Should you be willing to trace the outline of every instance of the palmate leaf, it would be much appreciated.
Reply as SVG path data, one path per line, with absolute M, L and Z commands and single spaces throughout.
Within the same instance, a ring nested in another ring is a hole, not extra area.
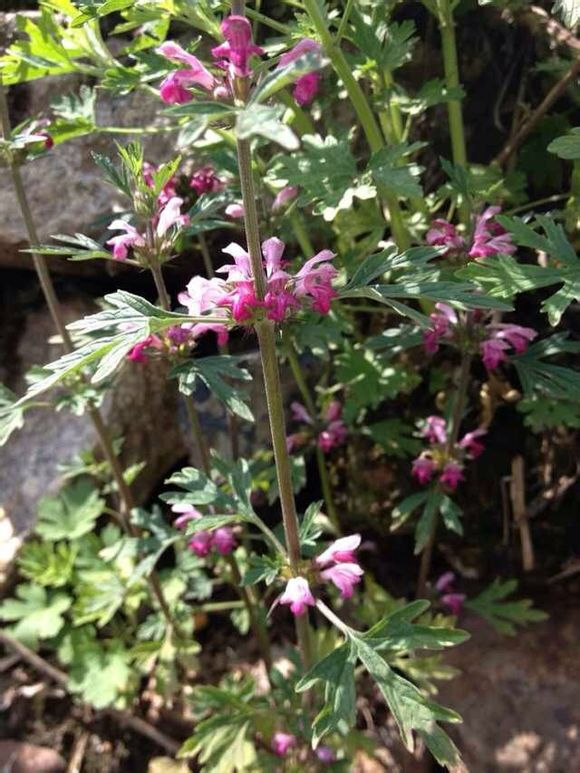
M 580 160 L 580 127 L 574 127 L 565 135 L 554 139 L 548 146 L 548 151 L 552 152 L 560 158 L 570 160 Z M 580 14 L 580 0 L 578 0 L 578 8 Z
M 235 414 L 248 421 L 253 421 L 253 414 L 246 403 L 248 396 L 240 391 L 240 387 L 231 385 L 228 380 L 236 382 L 252 380 L 251 374 L 241 366 L 243 358 L 229 355 L 221 355 L 195 359 L 191 358 L 175 366 L 171 372 L 171 376 L 178 379 L 179 390 L 186 395 L 193 395 L 198 382 L 202 382 L 216 398 L 222 402 L 231 413 Z
M 37 584 L 49 587 L 61 587 L 67 584 L 71 578 L 77 552 L 76 546 L 66 542 L 55 543 L 36 540 L 25 542 L 21 549 L 17 559 L 19 571 L 23 576 Z
M 47 540 L 75 540 L 93 530 L 97 519 L 104 512 L 105 502 L 99 495 L 98 491 L 90 481 L 81 479 L 73 482 L 59 492 L 56 497 L 46 497 L 40 500 L 38 510 L 38 519 L 34 532 Z
M 49 639 L 57 635 L 64 625 L 64 613 L 71 607 L 72 600 L 69 596 L 61 592 L 53 593 L 47 592 L 45 588 L 30 584 L 19 584 L 16 589 L 16 598 L 9 598 L 0 604 L 0 620 L 10 623 L 14 623 L 10 630 L 12 635 L 20 641 L 33 648 L 37 647 L 39 640 Z
M 422 447 L 421 441 L 414 436 L 415 428 L 398 418 L 392 418 L 383 420 L 369 425 L 365 428 L 364 432 L 370 436 L 374 442 L 379 444 L 383 449 L 386 455 L 398 458 L 403 458 L 418 454 Z
M 421 147 L 420 143 L 409 145 L 402 143 L 383 148 L 372 156 L 369 166 L 371 170 L 373 178 L 377 184 L 382 185 L 394 194 L 401 197 L 421 197 L 423 193 L 421 185 L 417 178 L 421 172 L 421 168 L 415 164 L 408 164 L 401 167 L 401 162 L 408 154 L 412 153 Z
M 517 626 L 533 622 L 541 622 L 549 617 L 543 611 L 532 608 L 532 601 L 528 599 L 505 601 L 506 597 L 511 595 L 517 589 L 518 583 L 515 579 L 503 581 L 496 577 L 491 585 L 476 597 L 465 602 L 465 606 L 481 616 L 500 633 L 510 635 L 515 635 Z
M 290 127 L 283 123 L 281 119 L 285 108 L 280 105 L 273 106 L 257 105 L 251 105 L 238 113 L 236 124 L 236 134 L 239 139 L 248 139 L 252 137 L 259 136 L 274 142 L 289 150 L 296 150 L 300 144 L 298 139 Z

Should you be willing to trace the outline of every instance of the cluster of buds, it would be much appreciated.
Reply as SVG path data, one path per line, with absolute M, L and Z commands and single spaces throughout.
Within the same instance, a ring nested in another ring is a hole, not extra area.
M 213 548 L 221 555 L 228 555 L 236 548 L 236 542 L 233 531 L 230 527 L 225 526 L 216 528 L 210 531 L 204 530 L 196 532 L 188 542 L 189 549 L 199 557 L 207 557 Z M 192 505 L 184 503 L 176 503 L 170 509 L 179 516 L 174 520 L 174 526 L 179 529 L 185 529 L 188 523 L 203 518 L 202 514 Z
M 342 418 L 342 404 L 337 400 L 333 400 L 327 406 L 320 421 L 316 422 L 310 415 L 304 405 L 296 401 L 291 404 L 292 418 L 296 421 L 309 425 L 309 430 L 292 434 L 287 437 L 287 447 L 290 452 L 301 446 L 309 440 L 314 432 L 317 444 L 324 453 L 329 453 L 332 449 L 340 446 L 345 443 L 348 432 Z
M 222 191 L 226 183 L 218 177 L 214 169 L 211 165 L 206 165 L 196 170 L 192 175 L 190 181 L 190 186 L 198 196 L 208 193 L 216 193 Z
M 156 51 L 171 61 L 185 66 L 173 71 L 163 81 L 160 86 L 160 95 L 163 101 L 169 104 L 184 104 L 194 99 L 194 93 L 189 89 L 197 87 L 209 93 L 216 99 L 226 99 L 235 94 L 235 83 L 237 79 L 246 79 L 252 76 L 251 58 L 255 56 L 263 56 L 264 50 L 253 42 L 251 23 L 244 16 L 231 15 L 222 22 L 221 29 L 225 42 L 211 50 L 215 67 L 225 72 L 225 75 L 217 76 L 211 73 L 197 57 L 186 51 L 176 42 L 166 41 Z M 319 86 L 319 75 L 315 73 L 306 73 L 296 80 L 293 95 L 297 102 L 303 106 L 309 104 L 317 93 Z M 313 53 L 320 54 L 321 48 L 319 44 L 307 38 L 302 40 L 291 50 L 282 55 L 277 67 L 284 67 L 303 56 Z
M 430 316 L 432 327 L 423 333 L 423 343 L 427 354 L 433 354 L 438 350 L 441 340 L 452 343 L 462 350 L 480 354 L 486 368 L 491 371 L 507 360 L 507 356 L 510 348 L 518 355 L 525 351 L 529 342 L 537 336 L 537 332 L 531 328 L 509 323 L 496 323 L 491 321 L 490 315 L 480 310 L 469 313 L 468 322 L 463 323 L 454 309 L 446 303 L 437 303 L 434 311 Z
M 471 258 L 483 258 L 498 254 L 513 254 L 516 248 L 512 241 L 511 236 L 495 219 L 496 215 L 502 210 L 496 206 L 490 206 L 474 219 L 473 235 L 470 241 L 460 234 L 455 226 L 444 219 L 436 219 L 427 233 L 426 238 L 427 243 L 432 246 L 440 246 L 445 248 L 443 254 L 450 258 L 464 256 Z
M 437 475 L 439 482 L 454 491 L 458 484 L 464 480 L 464 461 L 478 458 L 485 449 L 479 439 L 487 432 L 482 427 L 464 435 L 461 440 L 449 447 L 448 429 L 444 418 L 437 416 L 428 416 L 422 429 L 422 436 L 429 442 L 429 448 L 424 451 L 413 461 L 412 474 L 422 486 L 428 483 Z
M 158 255 L 170 252 L 176 237 L 179 228 L 189 224 L 189 216 L 180 212 L 184 199 L 174 196 L 164 204 L 160 204 L 151 221 L 151 235 L 139 232 L 136 227 L 121 219 L 116 219 L 108 226 L 109 230 L 123 231 L 110 239 L 105 243 L 113 247 L 113 257 L 118 260 L 126 260 L 131 249 L 134 257 L 145 265 L 148 264 L 150 253 Z
M 311 308 L 323 314 L 329 313 L 331 300 L 337 295 L 330 284 L 338 272 L 329 262 L 335 254 L 325 249 L 305 262 L 304 266 L 293 276 L 283 268 L 282 260 L 285 244 L 274 236 L 262 244 L 263 260 L 267 283 L 266 294 L 262 300 L 257 297 L 252 272 L 250 256 L 240 245 L 232 243 L 222 251 L 233 258 L 234 263 L 223 266 L 215 273 L 226 274 L 226 279 L 215 277 L 209 280 L 195 276 L 178 298 L 192 316 L 211 310 L 214 316 L 231 316 L 236 323 L 252 323 L 262 315 L 275 322 L 281 322 L 306 304 Z M 205 329 L 214 329 L 218 334 L 223 332 L 220 325 L 213 325 Z
M 454 590 L 455 575 L 452 571 L 445 572 L 436 582 L 435 588 L 440 595 L 440 601 L 453 615 L 457 616 L 461 611 L 466 598 L 466 594 L 458 593 Z
M 298 746 L 298 739 L 293 734 L 280 731 L 276 731 L 272 737 L 270 747 L 272 751 L 276 756 L 285 757 L 294 749 Z M 331 764 L 336 761 L 336 755 L 333 749 L 327 746 L 318 746 L 315 752 L 318 761 L 324 764 Z
M 308 573 L 309 578 L 316 583 L 330 582 L 336 586 L 340 592 L 342 598 L 351 598 L 354 586 L 359 583 L 364 572 L 356 560 L 355 552 L 361 541 L 360 534 L 356 534 L 337 539 L 322 553 L 314 559 Z M 296 616 L 304 614 L 308 606 L 315 606 L 316 602 L 311 590 L 309 580 L 304 576 L 297 576 L 288 580 L 285 590 L 279 599 L 279 603 L 289 605 L 292 613 Z

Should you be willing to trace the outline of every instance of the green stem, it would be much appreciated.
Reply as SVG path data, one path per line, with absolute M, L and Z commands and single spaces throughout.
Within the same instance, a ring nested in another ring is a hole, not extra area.
M 450 0 L 438 0 L 438 19 L 441 37 L 446 85 L 448 89 L 456 91 L 460 85 L 454 19 Z M 467 157 L 461 101 L 457 99 L 452 98 L 447 101 L 447 105 L 453 162 L 457 165 L 467 169 Z M 470 214 L 469 202 L 463 201 L 460 208 L 461 220 L 468 225 Z
M 307 134 L 315 134 L 315 128 L 310 117 L 307 112 L 302 109 L 296 102 L 292 96 L 284 88 L 278 92 L 278 99 L 291 111 L 292 115 L 289 122 L 296 130 L 300 135 Z
M 289 218 L 295 238 L 304 254 L 305 257 L 314 255 L 315 250 L 307 230 L 305 226 L 303 218 L 294 210 L 289 213 Z
M 283 338 L 286 352 L 293 375 L 306 407 L 316 426 L 318 422 L 318 411 L 302 370 L 294 343 L 290 335 L 284 334 Z M 338 534 L 341 532 L 338 514 L 334 505 L 331 484 L 323 452 L 316 444 L 316 458 L 327 514 Z
M 294 497 L 290 459 L 286 444 L 286 432 L 281 383 L 276 350 L 275 327 L 270 320 L 265 319 L 256 323 L 255 327 L 259 343 L 268 412 L 278 483 L 283 523 L 290 566 L 294 575 L 298 574 L 301 557 L 299 526 Z M 247 140 L 237 139 L 239 174 L 243 200 L 246 237 L 256 294 L 260 301 L 265 297 L 267 284 L 262 262 L 257 208 L 253 177 L 250 145 Z M 308 668 L 312 658 L 309 628 L 307 616 L 296 618 L 297 635 L 304 666 Z
M 88 414 L 93 424 L 103 455 L 109 466 L 119 496 L 121 522 L 126 533 L 132 537 L 136 537 L 136 531 L 130 520 L 131 512 L 135 505 L 133 494 L 125 480 L 122 465 L 115 452 L 111 436 L 99 410 L 94 407 L 88 409 Z M 32 256 L 35 269 L 54 325 L 60 336 L 64 350 L 69 353 L 75 349 L 66 325 L 60 304 L 57 298 L 44 256 L 33 252 Z M 36 247 L 40 242 L 18 165 L 11 161 L 9 165 L 16 196 L 28 236 L 31 247 Z M 157 575 L 153 572 L 147 580 L 169 627 L 179 632 L 172 615 L 159 582 Z M 5 90 L 0 77 L 0 119 L 4 141 L 11 142 L 12 130 Z
M 320 39 L 325 52 L 337 73 L 343 82 L 363 130 L 372 153 L 376 153 L 384 147 L 384 140 L 380 128 L 364 93 L 354 76 L 350 67 L 342 51 L 336 44 L 326 25 L 325 17 L 321 10 L 318 0 L 304 0 L 304 6 L 313 24 Z M 377 184 L 378 191 L 388 210 L 393 237 L 399 250 L 403 251 L 409 247 L 410 241 L 404 222 L 397 198 L 383 184 Z
M 471 354 L 464 353 L 461 363 L 453 409 L 449 425 L 446 449 L 447 455 L 451 452 L 457 442 L 460 427 L 465 407 L 471 366 Z M 430 571 L 438 524 L 438 514 L 434 517 L 429 538 L 422 553 L 417 583 L 417 598 L 425 596 L 426 586 Z
M 341 19 L 339 25 L 335 38 L 334 43 L 338 46 L 345 32 L 350 16 L 354 4 L 354 0 L 347 0 L 346 6 Z

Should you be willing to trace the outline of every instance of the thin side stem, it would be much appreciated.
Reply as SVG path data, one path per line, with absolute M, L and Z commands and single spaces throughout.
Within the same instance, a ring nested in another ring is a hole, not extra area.
M 318 420 L 317 408 L 303 373 L 293 340 L 289 335 L 284 335 L 285 349 L 292 372 L 308 412 L 316 424 Z M 330 520 L 339 534 L 341 530 L 338 515 L 333 500 L 332 489 L 324 455 L 320 447 L 316 444 L 316 459 L 327 513 Z
M 321 10 L 318 0 L 304 0 L 304 7 L 319 36 L 325 52 L 337 73 L 343 82 L 366 137 L 371 152 L 375 153 L 385 146 L 382 134 L 373 112 L 363 91 L 353 74 L 351 68 L 342 51 L 335 42 L 327 26 L 325 17 Z M 384 185 L 377 185 L 379 193 L 388 210 L 393 237 L 399 250 L 403 251 L 409 247 L 410 241 L 397 197 L 388 191 Z
M 150 270 L 154 280 L 156 289 L 159 297 L 159 302 L 162 308 L 167 311 L 170 311 L 171 305 L 170 297 L 166 287 L 162 272 L 162 266 L 155 260 L 150 262 Z
M 464 353 L 461 363 L 452 415 L 450 421 L 446 450 L 449 454 L 457 442 L 460 427 L 466 402 L 472 358 L 471 354 Z M 417 598 L 425 595 L 426 586 L 430 571 L 438 524 L 438 515 L 434 520 L 427 544 L 422 552 L 417 583 Z
M 446 85 L 449 90 L 457 90 L 460 84 L 454 20 L 450 0 L 439 0 L 439 13 L 438 18 L 441 37 Z M 467 157 L 461 100 L 452 98 L 447 101 L 447 105 L 453 162 L 457 165 L 467 168 Z M 462 220 L 466 225 L 469 220 L 469 202 L 462 202 L 460 210 Z
M 315 134 L 315 128 L 308 113 L 302 109 L 288 91 L 283 89 L 278 92 L 278 99 L 291 111 L 292 115 L 289 122 L 296 130 L 300 135 L 307 134 Z

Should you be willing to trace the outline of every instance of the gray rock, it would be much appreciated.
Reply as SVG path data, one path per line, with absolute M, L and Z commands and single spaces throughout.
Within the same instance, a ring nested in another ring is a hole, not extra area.
M 187 453 L 177 422 L 177 396 L 174 386 L 165 380 L 165 369 L 154 362 L 141 365 L 128 362 L 115 379 L 113 388 L 100 409 L 113 436 L 125 438 L 122 455 L 125 466 L 146 459 L 148 463 L 135 482 L 133 489 L 138 502 L 143 502 L 173 465 Z M 17 534 L 27 531 L 34 522 L 38 500 L 44 495 L 56 492 L 62 483 L 59 465 L 69 462 L 82 451 L 98 447 L 96 433 L 88 416 L 77 417 L 66 411 L 58 412 L 44 407 L 27 411 L 23 428 L 12 436 L 0 452 L 0 505 Z M 53 335 L 52 322 L 47 312 L 42 310 L 29 314 L 18 344 L 17 353 L 22 375 L 34 364 L 44 364 L 59 356 L 59 345 L 47 343 Z M 70 320 L 91 312 L 95 308 L 86 301 L 63 304 L 65 317 Z M 24 390 L 22 376 L 12 386 L 18 394 Z
M 497 773 L 501 771 L 521 771 L 527 773 L 566 773 L 580 770 L 580 662 L 578 658 L 578 643 L 580 636 L 580 613 L 572 608 L 558 611 L 548 620 L 519 630 L 516 636 L 508 637 L 498 634 L 479 618 L 469 617 L 459 623 L 472 633 L 472 638 L 463 645 L 451 649 L 446 656 L 446 662 L 462 671 L 458 677 L 442 685 L 438 700 L 462 714 L 464 724 L 448 727 L 462 753 L 467 768 L 474 773 Z

